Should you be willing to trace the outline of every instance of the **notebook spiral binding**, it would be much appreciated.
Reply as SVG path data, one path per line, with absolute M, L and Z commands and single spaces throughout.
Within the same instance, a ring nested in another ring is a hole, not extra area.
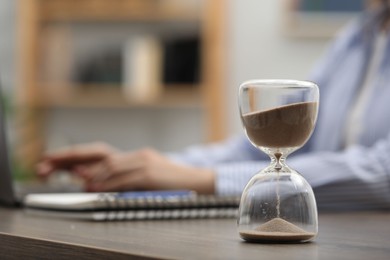
M 115 194 L 101 194 L 99 200 L 102 210 L 95 213 L 95 220 L 105 221 L 120 220 L 141 220 L 164 219 L 193 219 L 216 218 L 233 218 L 237 217 L 239 201 L 239 197 L 234 197 L 200 196 L 177 198 L 149 197 L 136 198 L 128 199 L 115 196 Z

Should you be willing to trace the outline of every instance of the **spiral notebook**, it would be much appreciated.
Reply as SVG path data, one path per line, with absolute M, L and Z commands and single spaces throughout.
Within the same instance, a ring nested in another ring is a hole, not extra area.
M 135 220 L 158 219 L 178 219 L 201 218 L 232 218 L 236 217 L 239 203 L 239 198 L 234 196 L 221 196 L 199 195 L 192 191 L 181 190 L 177 191 L 156 191 L 134 192 L 108 193 L 80 193 L 36 194 L 30 194 L 25 197 L 24 202 L 25 210 L 30 214 L 91 220 L 99 221 L 112 220 Z

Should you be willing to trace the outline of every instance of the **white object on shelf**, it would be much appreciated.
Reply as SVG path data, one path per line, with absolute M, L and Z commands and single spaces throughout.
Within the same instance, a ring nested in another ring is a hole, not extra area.
M 123 89 L 125 96 L 128 100 L 143 102 L 152 100 L 158 97 L 161 91 L 162 69 L 162 47 L 160 41 L 156 37 L 147 35 L 148 36 L 136 36 L 129 39 L 124 46 L 124 71 L 123 76 L 124 80 L 123 85 Z

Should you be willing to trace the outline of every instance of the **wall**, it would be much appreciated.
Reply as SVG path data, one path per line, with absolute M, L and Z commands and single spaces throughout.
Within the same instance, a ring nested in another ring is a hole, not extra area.
M 1 34 L 0 41 L 0 76 L 2 84 L 5 88 L 11 88 L 14 84 L 16 79 L 15 72 L 15 39 L 16 35 L 15 8 L 15 1 L 11 0 L 0 0 L 0 30 Z

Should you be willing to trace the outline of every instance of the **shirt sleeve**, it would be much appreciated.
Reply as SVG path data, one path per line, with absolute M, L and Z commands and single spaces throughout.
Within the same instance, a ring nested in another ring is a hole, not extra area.
M 358 146 L 354 146 L 342 152 L 320 152 L 303 154 L 291 158 L 287 158 L 287 164 L 296 171 L 300 172 L 313 188 L 319 209 L 343 210 L 364 209 L 390 209 L 390 134 L 387 139 L 378 141 L 373 147 L 369 148 Z M 251 177 L 261 169 L 268 165 L 269 161 L 247 161 L 243 162 L 235 162 L 218 165 L 214 167 L 217 177 L 216 187 L 217 193 L 221 195 L 234 194 L 240 194 Z
M 369 148 L 361 146 L 353 146 L 341 152 L 320 152 L 294 157 L 290 162 L 290 166 L 300 172 L 313 188 L 319 208 L 328 209 L 390 209 L 390 134 L 386 139 L 377 141 L 375 145 Z
M 207 144 L 193 145 L 178 153 L 171 153 L 167 155 L 170 159 L 178 163 L 197 166 L 200 167 L 208 167 L 229 162 L 236 162 L 252 160 L 258 160 L 267 159 L 266 155 L 251 145 L 244 135 L 237 135 L 222 142 Z

